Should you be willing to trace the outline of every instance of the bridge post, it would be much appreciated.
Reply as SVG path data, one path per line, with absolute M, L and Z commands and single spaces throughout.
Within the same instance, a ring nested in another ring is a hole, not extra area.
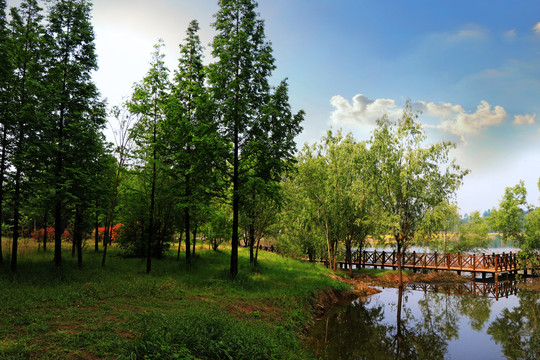
M 392 269 L 395 270 L 396 270 L 396 253 L 395 249 L 392 253 Z
M 494 278 L 495 282 L 498 282 L 498 265 L 499 255 L 496 255 L 493 253 L 494 258 L 495 262 L 495 267 Z
M 384 269 L 385 261 L 385 252 L 383 249 L 382 255 L 381 266 L 382 264 L 381 269 Z
M 473 256 L 473 269 L 472 273 L 473 275 L 473 279 L 476 279 L 476 254 L 471 255 Z
M 412 254 L 413 256 L 413 273 L 416 273 L 416 253 L 414 250 Z

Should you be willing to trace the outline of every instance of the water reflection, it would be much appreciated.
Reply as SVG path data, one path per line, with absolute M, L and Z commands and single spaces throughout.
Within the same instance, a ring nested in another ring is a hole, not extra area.
M 539 292 L 520 291 L 518 295 L 512 295 L 498 300 L 470 295 L 460 295 L 450 292 L 413 291 L 405 289 L 383 289 L 383 292 L 362 301 L 356 301 L 348 306 L 336 308 L 314 326 L 307 344 L 316 351 L 317 356 L 326 359 L 446 359 L 495 359 L 499 358 L 518 359 L 537 359 L 540 347 L 540 336 L 538 326 L 540 312 Z

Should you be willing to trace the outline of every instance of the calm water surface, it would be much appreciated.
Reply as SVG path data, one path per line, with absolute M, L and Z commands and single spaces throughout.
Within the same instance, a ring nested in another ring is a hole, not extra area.
M 421 290 L 386 288 L 380 293 L 344 306 L 336 307 L 316 323 L 312 329 L 307 343 L 322 359 L 477 359 L 540 359 L 540 292 L 513 289 L 504 293 L 502 298 L 474 296 L 466 293 L 471 286 L 460 287 L 461 296 L 455 293 L 456 289 L 447 288 L 443 291 L 436 292 Z

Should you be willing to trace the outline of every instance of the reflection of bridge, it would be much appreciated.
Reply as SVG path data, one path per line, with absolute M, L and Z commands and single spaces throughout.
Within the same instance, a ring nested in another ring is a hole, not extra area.
M 477 297 L 495 298 L 497 300 L 502 297 L 506 297 L 517 294 L 518 290 L 516 286 L 519 281 L 506 281 L 502 282 L 473 282 L 461 284 L 437 284 L 415 283 L 407 283 L 406 288 L 410 290 L 429 292 L 442 292 L 448 294 L 452 293 L 460 295 L 470 295 Z
M 497 281 L 500 274 L 516 274 L 519 268 L 517 254 L 512 252 L 508 253 L 485 255 L 487 254 L 454 254 L 420 253 L 413 252 L 411 253 L 403 253 L 401 259 L 401 264 L 403 268 L 415 270 L 437 270 L 456 271 L 459 275 L 462 272 L 470 272 L 475 278 L 477 273 L 481 273 L 483 278 L 488 273 L 492 274 Z M 375 268 L 379 267 L 381 268 L 390 267 L 394 269 L 398 267 L 398 256 L 395 251 L 391 252 L 379 251 L 365 251 L 353 253 L 352 266 L 361 267 L 371 266 Z M 348 261 L 338 261 L 340 268 L 348 269 Z

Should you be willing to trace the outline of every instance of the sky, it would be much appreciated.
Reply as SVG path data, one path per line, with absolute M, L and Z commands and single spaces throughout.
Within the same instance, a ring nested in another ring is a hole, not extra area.
M 267 40 L 271 42 L 277 67 L 270 82 L 275 85 L 288 77 L 290 102 L 294 112 L 303 109 L 306 113 L 303 132 L 297 138 L 300 147 L 318 140 L 331 128 L 350 132 L 359 140 L 369 140 L 377 118 L 382 116 L 399 117 L 408 98 L 414 109 L 422 112 L 419 118 L 431 142 L 450 140 L 457 145 L 452 155 L 460 166 L 470 170 L 455 198 L 462 214 L 498 207 L 506 188 L 524 180 L 528 193 L 528 203 L 540 207 L 538 184 L 540 176 L 540 1 L 524 0 L 477 0 L 473 1 L 401 0 L 372 1 L 364 0 L 259 0 L 258 12 L 264 21 Z M 216 0 L 95 0 L 93 10 L 96 49 L 100 68 L 94 75 L 95 82 L 110 105 L 118 105 L 131 93 L 133 84 L 142 79 L 148 69 L 153 47 L 161 37 L 165 42 L 166 63 L 173 72 L 179 55 L 178 47 L 183 42 L 189 22 L 194 19 L 199 21 L 201 29 L 199 34 L 205 47 L 206 63 L 213 62 L 210 44 L 215 33 L 211 25 L 218 6 Z M 17 0 L 8 0 L 8 6 L 17 5 Z

